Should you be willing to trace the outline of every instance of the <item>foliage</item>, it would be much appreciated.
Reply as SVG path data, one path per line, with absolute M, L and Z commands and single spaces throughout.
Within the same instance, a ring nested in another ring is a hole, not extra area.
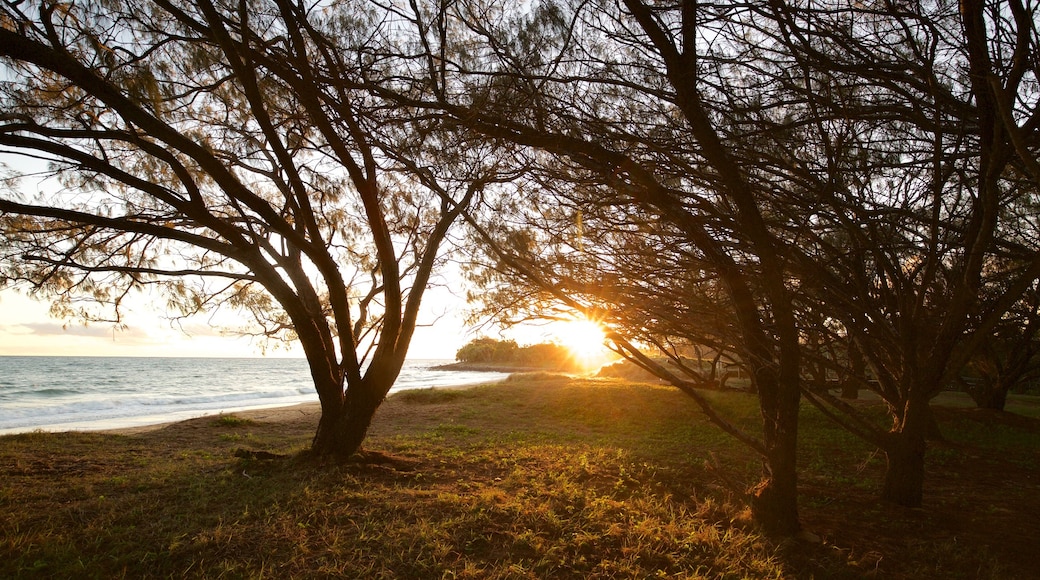
M 518 344 L 512 340 L 502 341 L 485 337 L 480 337 L 469 342 L 458 350 L 455 357 L 457 361 L 470 363 L 513 362 L 513 358 L 519 349 Z
M 513 340 L 498 340 L 486 337 L 480 337 L 471 341 L 458 350 L 456 360 L 465 363 L 485 363 L 511 365 L 525 367 L 537 367 L 566 369 L 575 366 L 574 355 L 564 346 L 553 343 L 542 343 L 530 345 L 520 346 Z
M 750 372 L 762 406 L 762 428 L 746 434 L 716 415 L 716 422 L 765 458 L 767 487 L 783 477 L 791 525 L 798 401 L 806 376 L 835 373 L 873 389 L 892 409 L 891 425 L 880 428 L 840 401 L 805 390 L 805 396 L 851 431 L 884 450 L 890 461 L 883 496 L 904 505 L 920 505 L 927 434 L 933 423 L 927 403 L 953 381 L 1040 273 L 1036 212 L 1039 185 L 1037 84 L 1035 7 L 1019 1 L 870 5 L 657 3 L 627 0 L 616 3 L 546 2 L 515 25 L 514 43 L 499 40 L 509 29 L 472 27 L 465 44 L 483 46 L 479 61 L 444 69 L 445 90 L 423 94 L 477 131 L 502 142 L 502 155 L 524 169 L 522 177 L 493 196 L 474 236 L 487 252 L 475 274 L 488 313 L 519 318 L 562 304 L 603 320 L 616 329 L 617 349 L 691 395 L 706 378 L 694 368 L 672 373 L 630 345 L 636 338 L 675 360 L 691 344 L 736 352 Z M 527 39 L 553 36 L 560 41 L 543 42 L 530 58 Z
M 382 101 L 375 92 L 361 87 L 366 75 L 379 73 L 377 64 L 365 56 L 374 40 L 394 33 L 379 27 L 380 18 L 365 1 L 335 4 L 343 17 L 291 3 L 262 1 L 231 5 L 205 0 L 201 2 L 117 3 L 9 3 L 0 8 L 0 49 L 5 79 L 0 91 L 0 149 L 15 156 L 0 196 L 0 286 L 16 285 L 53 299 L 58 316 L 120 321 L 127 296 L 148 285 L 161 291 L 171 317 L 225 308 L 247 317 L 241 332 L 271 339 L 300 341 L 325 412 L 314 441 L 317 453 L 351 454 L 359 447 L 372 415 L 400 371 L 415 327 L 422 296 L 441 260 L 450 226 L 492 173 L 478 146 L 464 145 L 458 132 Z

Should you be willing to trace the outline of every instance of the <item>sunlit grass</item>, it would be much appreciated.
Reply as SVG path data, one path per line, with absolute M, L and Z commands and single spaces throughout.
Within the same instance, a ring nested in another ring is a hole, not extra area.
M 499 385 L 460 390 L 416 390 L 392 396 L 377 417 L 367 448 L 389 455 L 390 463 L 353 464 L 317 463 L 293 453 L 307 448 L 312 420 L 270 422 L 247 417 L 205 418 L 138 435 L 31 433 L 0 438 L 0 577 L 88 577 L 611 578 L 686 577 L 726 578 L 859 577 L 875 568 L 894 577 L 929 577 L 926 570 L 940 570 L 948 577 L 1013 577 L 1016 569 L 1000 551 L 958 533 L 958 552 L 940 526 L 922 528 L 924 515 L 893 510 L 873 500 L 881 465 L 873 451 L 808 410 L 803 415 L 803 520 L 826 538 L 823 544 L 776 542 L 758 535 L 744 506 L 704 463 L 713 461 L 733 479 L 753 484 L 760 470 L 757 458 L 704 422 L 691 402 L 671 388 L 532 374 Z M 1006 527 L 1029 525 L 991 500 L 994 496 L 1029 502 L 1026 487 L 1019 491 L 977 489 L 967 507 L 942 490 L 929 490 L 954 511 L 1006 520 Z M 758 412 L 753 397 L 734 393 L 708 393 L 738 423 L 754 428 Z M 1001 452 L 1020 460 L 1037 436 L 1017 433 L 990 437 L 970 453 Z M 240 459 L 233 454 L 238 447 L 289 455 L 288 459 Z M 946 422 L 949 432 L 977 436 L 958 417 Z M 952 473 L 962 460 L 953 455 L 939 467 Z
M 243 418 L 233 414 L 220 414 L 214 421 L 214 425 L 228 427 L 237 427 L 255 424 L 254 420 Z

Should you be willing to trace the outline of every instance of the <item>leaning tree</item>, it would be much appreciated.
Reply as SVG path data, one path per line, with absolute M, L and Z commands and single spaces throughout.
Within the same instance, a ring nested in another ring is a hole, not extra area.
M 224 307 L 252 314 L 250 331 L 276 338 L 299 340 L 322 407 L 312 450 L 347 457 L 358 451 L 376 410 L 399 374 L 419 315 L 421 298 L 439 261 L 451 225 L 482 184 L 480 146 L 460 146 L 435 118 L 420 119 L 357 88 L 360 78 L 390 77 L 373 47 L 392 41 L 393 27 L 378 27 L 383 15 L 367 3 L 309 4 L 279 0 L 239 2 L 158 0 L 154 2 L 5 2 L 0 20 L 0 49 L 4 79 L 0 93 L 0 143 L 8 165 L 7 186 L 0 196 L 0 284 L 26 287 L 68 306 L 86 298 L 117 317 L 128 292 L 148 285 L 162 289 L 177 313 Z
M 634 204 L 667 228 L 646 228 L 651 247 L 669 248 L 677 232 L 727 292 L 743 357 L 752 368 L 762 406 L 768 476 L 756 512 L 765 520 L 770 493 L 784 498 L 772 506 L 776 529 L 796 529 L 794 447 L 807 330 L 832 334 L 849 346 L 848 373 L 863 375 L 859 362 L 868 362 L 894 418 L 890 431 L 874 430 L 851 414 L 842 423 L 881 447 L 889 458 L 883 497 L 908 506 L 921 503 L 927 429 L 933 424 L 927 403 L 946 386 L 1039 272 L 1034 241 L 1008 234 L 1032 203 L 1037 183 L 1036 32 L 1034 9 L 1029 3 L 941 2 L 873 6 L 775 2 L 754 4 L 687 2 L 666 4 L 626 0 L 618 2 L 547 2 L 517 13 L 496 2 L 459 2 L 418 24 L 431 78 L 413 104 L 448 110 L 463 124 L 489 136 L 537 151 L 524 162 L 544 171 L 550 194 L 584 213 L 587 237 L 598 208 Z M 609 269 L 602 256 L 570 251 L 570 266 L 544 250 L 560 235 L 545 227 L 541 236 L 525 240 L 522 226 L 515 236 L 485 236 L 503 252 L 502 264 L 559 297 L 590 298 L 608 306 L 619 299 L 586 292 L 606 285 L 570 284 L 569 277 L 588 258 Z M 443 59 L 443 46 L 462 35 L 472 60 Z M 813 399 L 840 421 L 845 407 Z M 608 229 L 632 225 L 623 221 L 604 220 Z M 662 303 L 678 294 L 667 289 L 656 296 Z M 541 221 L 546 214 L 535 206 L 527 215 Z M 568 187 L 582 196 L 559 196 Z
M 635 236 L 646 235 L 651 254 L 665 229 L 681 246 L 679 268 L 698 263 L 724 292 L 733 314 L 731 329 L 756 389 L 763 419 L 760 437 L 740 437 L 763 457 L 764 475 L 751 500 L 754 518 L 770 531 L 788 535 L 798 531 L 796 453 L 800 382 L 798 333 L 788 281 L 790 271 L 770 225 L 772 208 L 755 196 L 764 174 L 744 167 L 731 146 L 730 127 L 716 114 L 729 95 L 720 88 L 731 72 L 742 73 L 739 57 L 746 39 L 741 34 L 741 19 L 755 17 L 754 11 L 661 7 L 634 1 L 621 3 L 545 2 L 517 12 L 498 2 L 472 1 L 424 9 L 416 2 L 410 15 L 418 49 L 414 61 L 426 66 L 428 82 L 407 93 L 394 95 L 400 102 L 451 115 L 457 123 L 500 144 L 499 158 L 515 166 L 527 180 L 509 185 L 489 224 L 471 221 L 501 263 L 564 302 L 588 306 L 581 293 L 607 308 L 620 297 L 586 291 L 597 286 L 594 279 L 580 288 L 566 288 L 553 259 L 543 242 L 556 234 L 543 229 L 548 238 L 529 237 L 524 227 L 501 233 L 505 208 L 526 212 L 522 203 L 547 192 L 545 207 L 529 210 L 539 214 L 570 202 L 594 223 L 612 207 L 632 206 L 633 211 L 618 210 L 614 216 L 638 215 L 649 226 Z M 687 390 L 689 379 L 673 375 L 677 387 Z M 667 293 L 668 281 L 661 279 L 653 291 Z M 576 196 L 555 195 L 568 187 Z
M 774 3 L 772 13 L 795 70 L 778 87 L 790 102 L 804 103 L 786 121 L 802 144 L 765 158 L 806 201 L 801 227 L 794 228 L 788 245 L 807 301 L 841 330 L 836 335 L 854 344 L 868 364 L 874 381 L 868 384 L 886 402 L 893 418 L 891 428 L 882 432 L 841 401 L 807 391 L 808 399 L 885 452 L 888 462 L 881 496 L 904 506 L 921 505 L 928 437 L 936 432 L 928 402 L 958 380 L 966 364 L 1022 300 L 1040 272 L 1035 211 L 1038 119 L 1035 63 L 1039 46 L 1034 7 L 1027 3 L 937 2 L 875 10 L 852 7 L 837 9 L 810 4 Z

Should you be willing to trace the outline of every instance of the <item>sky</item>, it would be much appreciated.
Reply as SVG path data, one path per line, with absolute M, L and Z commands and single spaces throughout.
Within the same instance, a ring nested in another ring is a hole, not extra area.
M 132 305 L 125 317 L 126 328 L 117 330 L 111 324 L 97 323 L 88 325 L 60 320 L 49 315 L 49 302 L 32 299 L 13 289 L 2 289 L 0 293 L 0 356 L 146 356 L 171 357 L 303 357 L 302 351 L 297 345 L 267 344 L 245 337 L 224 335 L 208 316 L 199 316 L 175 325 L 147 305 L 148 299 Z M 423 303 L 423 310 L 407 358 L 453 360 L 457 350 L 474 338 L 485 336 L 501 339 L 513 339 L 522 345 L 566 339 L 567 329 L 559 324 L 519 327 L 503 332 L 464 325 L 467 305 L 464 300 L 451 294 L 446 288 L 429 289 Z
M 49 302 L 35 300 L 9 288 L 0 290 L 0 356 L 102 356 L 303 357 L 302 350 L 296 345 L 266 345 L 254 339 L 223 335 L 207 316 L 198 316 L 175 327 L 150 305 L 164 303 L 160 296 L 152 296 L 130 306 L 130 311 L 125 317 L 126 329 L 114 330 L 111 324 L 94 324 L 86 326 L 57 319 L 49 315 Z M 424 311 L 407 356 L 413 359 L 454 359 L 456 351 L 481 333 L 464 325 L 466 305 L 464 300 L 452 295 L 446 288 L 430 288 L 424 298 Z M 16 168 L 19 173 L 45 172 L 44 162 L 0 152 L 0 169 Z M 59 187 L 47 179 L 25 178 L 17 185 L 27 191 L 53 189 Z M 540 342 L 539 337 L 531 336 L 528 342 Z
M 223 334 L 208 316 L 200 316 L 174 325 L 151 305 L 165 302 L 158 296 L 147 297 L 132 305 L 124 315 L 125 329 L 114 329 L 112 324 L 97 323 L 89 325 L 57 319 L 49 314 L 49 302 L 34 299 L 9 288 L 0 290 L 0 356 L 145 356 L 188 357 L 303 357 L 302 351 L 297 344 L 264 343 L 250 338 Z M 454 295 L 445 286 L 428 289 L 423 300 L 423 310 L 408 353 L 410 359 L 454 359 L 457 350 L 474 338 L 485 336 L 515 340 L 522 345 L 553 341 L 568 333 L 565 327 L 549 325 L 515 328 L 503 333 L 468 326 L 464 323 L 467 307 L 464 299 Z M 29 172 L 41 162 L 0 153 L 0 170 L 8 162 L 23 172 Z M 47 182 L 26 182 L 22 187 L 48 188 Z
M 111 324 L 98 323 L 85 326 L 78 323 L 66 323 L 49 315 L 49 303 L 32 299 L 11 289 L 0 290 L 0 356 L 103 356 L 302 357 L 302 352 L 296 344 L 291 347 L 264 345 L 254 339 L 224 335 L 202 315 L 175 326 L 150 309 L 142 306 L 132 307 L 126 318 L 126 329 L 116 331 Z M 409 353 L 411 359 L 453 359 L 457 350 L 480 333 L 463 325 L 465 302 L 432 290 L 427 302 L 431 303 L 420 322 L 423 326 L 417 328 Z

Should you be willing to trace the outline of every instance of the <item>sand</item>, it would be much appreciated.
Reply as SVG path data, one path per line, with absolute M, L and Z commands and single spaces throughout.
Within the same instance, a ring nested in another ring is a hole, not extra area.
M 221 414 L 233 414 L 238 417 L 259 422 L 272 423 L 282 423 L 304 419 L 311 419 L 316 427 L 320 415 L 320 404 L 317 401 L 287 406 L 228 411 Z M 95 432 L 130 435 L 156 431 L 190 419 L 178 419 L 151 424 L 109 429 L 100 429 Z M 461 385 L 429 387 L 436 390 L 448 389 L 468 389 L 487 383 L 474 383 Z M 205 417 L 217 417 L 222 413 L 202 414 L 194 418 Z M 387 397 L 391 398 L 397 393 L 393 393 Z

